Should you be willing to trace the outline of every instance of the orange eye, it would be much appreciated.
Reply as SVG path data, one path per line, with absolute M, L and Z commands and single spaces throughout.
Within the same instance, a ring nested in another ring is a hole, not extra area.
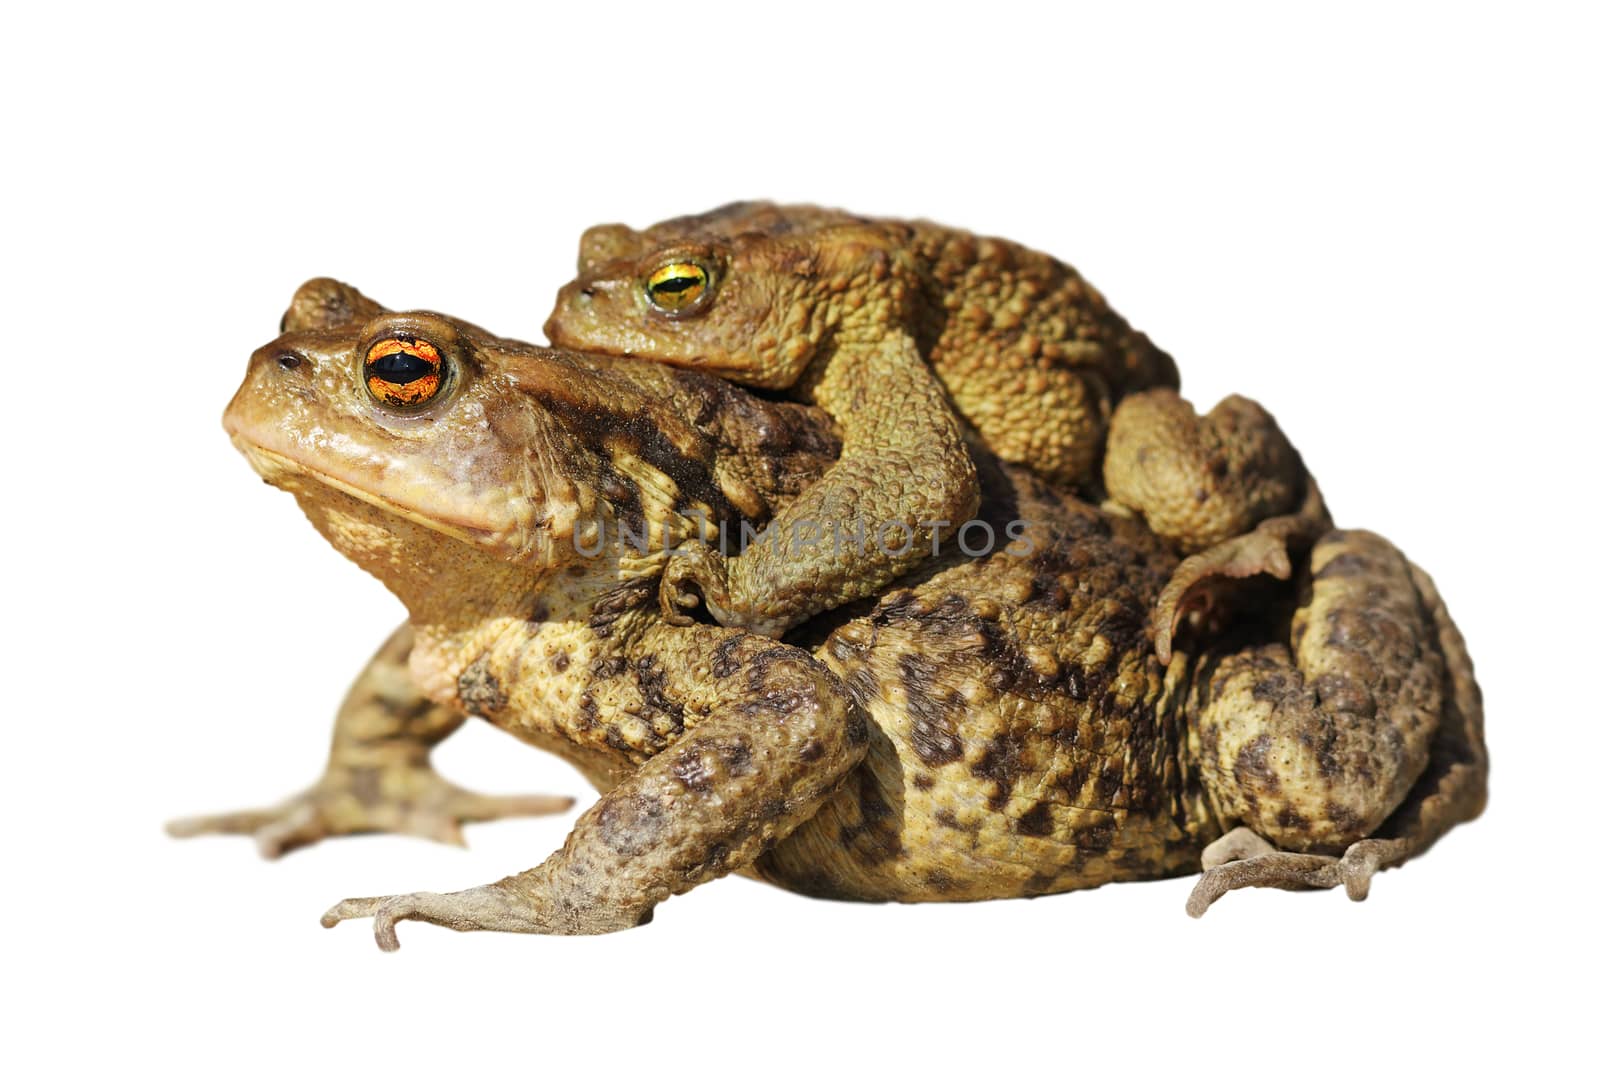
M 417 407 L 433 399 L 442 387 L 445 367 L 441 355 L 434 345 L 418 339 L 397 337 L 379 341 L 368 350 L 364 363 L 364 380 L 369 393 L 380 402 L 396 408 Z

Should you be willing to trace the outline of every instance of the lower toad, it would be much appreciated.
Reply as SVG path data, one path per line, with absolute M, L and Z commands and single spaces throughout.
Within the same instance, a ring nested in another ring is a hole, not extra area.
M 1189 901 L 1195 915 L 1234 887 L 1343 886 L 1359 900 L 1374 872 L 1413 857 L 1485 805 L 1487 765 L 1480 698 L 1464 643 L 1427 575 L 1378 535 L 1333 529 L 1296 554 L 1288 581 L 1258 579 L 1221 634 L 1181 633 L 1162 656 L 1157 603 L 1179 564 L 1175 549 L 1135 517 L 1100 510 L 990 456 L 977 456 L 988 547 L 944 554 L 876 596 L 817 617 L 785 642 L 704 622 L 673 626 L 662 617 L 656 589 L 672 548 L 709 525 L 760 523 L 815 481 L 839 453 L 833 425 L 812 408 L 758 400 L 730 383 L 655 364 L 531 347 L 434 313 L 388 313 L 350 288 L 320 280 L 298 292 L 279 338 L 256 352 L 224 423 L 258 474 L 292 493 L 321 534 L 400 597 L 411 619 L 376 655 L 344 704 L 324 781 L 281 807 L 180 822 L 176 833 L 254 832 L 270 854 L 332 835 L 386 829 L 454 840 L 463 821 L 559 809 L 559 799 L 482 797 L 444 782 L 429 766 L 428 750 L 471 714 L 571 761 L 603 792 L 558 852 L 526 871 L 466 891 L 349 898 L 332 907 L 323 924 L 373 916 L 380 947 L 397 948 L 396 923 L 413 919 L 461 929 L 580 934 L 640 925 L 668 897 L 733 871 L 818 897 L 914 901 L 1009 898 L 1203 871 Z M 606 525 L 641 530 L 637 538 L 590 536 Z

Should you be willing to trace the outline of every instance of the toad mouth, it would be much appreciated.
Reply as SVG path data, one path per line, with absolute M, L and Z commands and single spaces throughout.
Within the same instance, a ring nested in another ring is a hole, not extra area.
M 234 432 L 230 441 L 246 458 L 256 472 L 270 484 L 283 488 L 282 482 L 297 476 L 309 478 L 351 498 L 425 528 L 475 546 L 498 543 L 504 539 L 505 532 L 476 519 L 470 519 L 457 514 L 433 513 L 409 509 L 304 460 L 284 454 L 250 439 L 244 432 Z

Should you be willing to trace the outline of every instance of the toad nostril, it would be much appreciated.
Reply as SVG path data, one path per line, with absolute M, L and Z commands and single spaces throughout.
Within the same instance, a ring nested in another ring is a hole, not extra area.
M 586 287 L 581 290 L 581 296 L 586 299 L 592 299 L 596 294 L 595 288 L 590 287 Z
M 293 353 L 283 353 L 277 356 L 277 362 L 280 367 L 286 370 L 292 370 L 298 367 L 302 362 L 301 357 Z

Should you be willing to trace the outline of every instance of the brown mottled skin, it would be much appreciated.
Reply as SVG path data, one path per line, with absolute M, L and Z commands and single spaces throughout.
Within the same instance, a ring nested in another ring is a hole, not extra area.
M 832 551 L 832 544 L 780 553 L 761 546 L 730 559 L 707 551 L 679 556 L 662 584 L 669 615 L 679 597 L 692 606 L 698 586 L 712 615 L 726 624 L 775 635 L 808 616 L 868 594 L 920 565 L 933 551 L 933 521 L 959 527 L 978 508 L 977 488 L 963 435 L 1064 489 L 1108 491 L 1111 499 L 1191 554 L 1213 547 L 1301 504 L 1306 486 L 1300 459 L 1268 414 L 1253 402 L 1232 396 L 1203 418 L 1177 395 L 1178 373 L 1171 359 L 1125 322 L 1073 268 L 1015 243 L 928 223 L 865 218 L 818 207 L 739 203 L 635 231 L 619 224 L 592 228 L 582 238 L 578 277 L 562 289 L 545 331 L 558 345 L 691 367 L 821 406 L 837 421 L 844 449 L 840 462 L 776 516 L 782 528 L 864 521 L 868 530 L 902 522 L 916 534 L 904 553 Z M 651 278 L 678 263 L 704 272 L 698 297 L 687 306 L 663 308 L 652 296 Z M 1227 552 L 1228 574 L 1267 571 L 1281 538 L 1261 538 Z M 1226 569 L 1207 565 L 1194 580 Z
M 319 280 L 298 294 L 281 337 L 256 352 L 224 424 L 261 476 L 293 493 L 321 534 L 401 597 L 411 621 L 376 658 L 341 713 L 338 736 L 362 735 L 362 745 L 335 745 L 326 787 L 297 797 L 285 846 L 367 828 L 423 831 L 550 801 L 492 801 L 384 771 L 379 735 L 393 735 L 392 766 L 414 770 L 460 715 L 473 714 L 575 763 L 603 792 L 555 854 L 525 872 L 467 891 L 345 899 L 323 921 L 373 916 L 380 946 L 396 948 L 395 923 L 410 918 L 464 930 L 597 934 L 640 924 L 669 896 L 735 870 L 805 893 L 863 900 L 967 900 L 1034 895 L 1210 868 L 1196 887 L 1191 912 L 1239 885 L 1342 885 L 1359 898 L 1373 870 L 1405 861 L 1484 805 L 1486 766 L 1479 695 L 1463 643 L 1427 577 L 1375 534 L 1334 530 L 1297 559 L 1292 582 L 1260 581 L 1260 594 L 1216 640 L 1181 639 L 1163 667 L 1151 615 L 1179 557 L 1141 522 L 1063 494 L 1023 468 L 978 454 L 987 523 L 1014 531 L 985 556 L 943 555 L 879 596 L 814 619 L 788 643 L 706 622 L 672 625 L 661 614 L 656 591 L 674 511 L 692 504 L 718 520 L 780 509 L 835 460 L 834 431 L 814 409 L 755 400 L 729 383 L 649 363 L 564 353 L 503 340 L 443 315 L 386 313 L 338 284 Z M 449 361 L 449 385 L 424 409 L 396 413 L 362 390 L 362 353 L 394 336 L 427 339 Z M 573 530 L 627 511 L 650 519 L 650 543 L 580 553 Z M 188 822 L 183 830 L 259 831 L 287 809 Z M 339 786 L 355 754 L 368 783 Z

